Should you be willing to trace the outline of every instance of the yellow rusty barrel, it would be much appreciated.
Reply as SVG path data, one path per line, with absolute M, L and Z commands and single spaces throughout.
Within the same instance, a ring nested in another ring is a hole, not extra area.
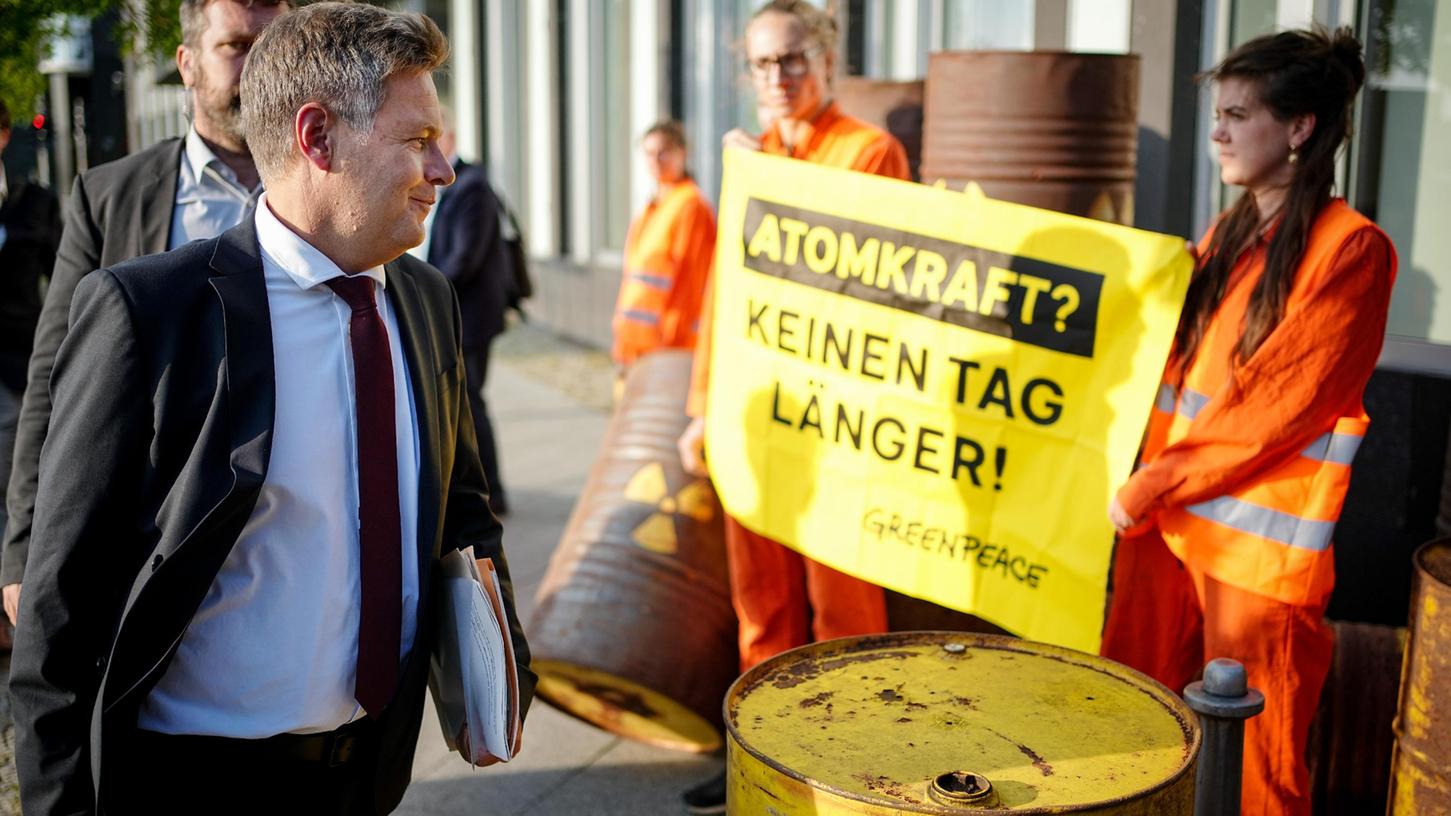
M 1196 715 L 1172 692 L 1142 674 L 1105 659 L 1071 650 L 999 636 L 950 632 L 915 632 L 833 640 L 789 651 L 755 667 L 738 679 L 727 695 L 728 813 L 739 815 L 936 814 L 950 816 L 1003 813 L 1191 814 L 1200 738 Z
M 566 712 L 619 735 L 665 747 L 707 753 L 720 747 L 720 700 L 739 670 L 736 643 L 736 621 L 729 597 L 722 514 L 710 481 L 685 475 L 675 445 L 688 420 L 683 410 L 691 366 L 691 352 L 670 349 L 647 354 L 633 365 L 595 462 L 538 593 L 536 610 L 526 630 L 533 654 L 532 667 L 539 675 L 538 696 Z
M 1398 816 L 1429 814 L 1451 814 L 1451 539 L 1443 539 L 1423 546 L 1415 553 L 1410 633 L 1402 674 L 1400 701 L 1395 723 L 1396 742 L 1392 760 L 1392 774 L 1389 812 Z

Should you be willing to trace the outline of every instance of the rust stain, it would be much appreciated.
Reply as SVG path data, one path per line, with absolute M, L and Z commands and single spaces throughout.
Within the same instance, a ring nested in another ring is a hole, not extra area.
M 1018 750 L 1031 760 L 1034 767 L 1038 768 L 1042 775 L 1046 777 L 1054 774 L 1054 768 L 1043 757 L 1024 744 L 1018 743 L 1017 746 Z
M 833 696 L 835 692 L 829 691 L 825 691 L 811 697 L 801 700 L 798 704 L 798 708 L 807 709 L 823 704 Z
M 904 660 L 915 656 L 914 652 L 902 650 L 893 651 L 852 654 L 831 658 L 815 660 L 803 660 L 785 665 L 762 679 L 779 689 L 789 689 L 827 673 L 849 665 L 886 659 Z
M 580 693 L 596 698 L 610 707 L 648 719 L 654 719 L 659 713 L 646 703 L 642 695 L 601 684 L 589 683 L 577 683 L 576 687 Z

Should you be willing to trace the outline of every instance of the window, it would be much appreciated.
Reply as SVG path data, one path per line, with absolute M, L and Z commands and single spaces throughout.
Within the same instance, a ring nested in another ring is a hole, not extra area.
M 1399 271 L 1389 317 L 1388 334 L 1391 338 L 1451 345 L 1451 230 L 1447 230 L 1447 213 L 1451 211 L 1451 7 L 1433 0 L 1379 0 L 1370 4 L 1365 34 L 1368 60 L 1361 129 L 1365 152 L 1356 203 L 1371 212 L 1395 244 L 1399 257 Z

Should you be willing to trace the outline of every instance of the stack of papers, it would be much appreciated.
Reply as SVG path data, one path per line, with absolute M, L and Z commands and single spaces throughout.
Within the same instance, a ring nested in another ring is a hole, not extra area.
M 473 765 L 485 764 L 490 757 L 508 762 L 516 753 L 522 729 L 520 716 L 517 667 L 497 573 L 490 558 L 474 560 L 471 552 L 452 551 L 441 559 L 442 579 L 438 641 L 432 662 L 430 685 L 446 743 Z

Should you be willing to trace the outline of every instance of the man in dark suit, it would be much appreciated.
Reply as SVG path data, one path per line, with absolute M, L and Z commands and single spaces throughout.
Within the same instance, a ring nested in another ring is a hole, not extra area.
M 179 11 L 183 40 L 176 53 L 177 65 L 188 91 L 193 126 L 184 139 L 169 139 L 128 157 L 96 167 L 78 177 L 65 207 L 62 239 L 37 329 L 18 424 L 13 476 L 6 497 L 10 520 L 5 530 L 0 576 L 5 612 L 14 622 L 31 538 L 38 465 L 52 407 L 48 384 L 56 352 L 66 335 L 72 295 L 81 276 L 131 258 L 175 248 L 191 240 L 212 237 L 240 221 L 260 183 L 241 131 L 239 85 L 242 66 L 251 43 L 266 24 L 290 8 L 290 0 L 182 0 Z
M 41 304 L 43 281 L 49 276 L 54 262 L 60 227 L 57 202 L 49 191 L 18 176 L 11 178 L 0 163 L 0 493 L 8 482 L 20 401 L 25 388 L 26 370 Z M 4 102 L 0 100 L 0 154 L 2 158 L 11 136 L 11 116 Z M 9 648 L 10 628 L 0 623 L 0 647 Z M 5 513 L 0 510 L 0 529 L 5 525 Z
M 385 813 L 397 806 L 409 779 L 435 628 L 435 585 L 442 554 L 469 547 L 499 565 L 526 704 L 534 684 L 502 553 L 500 524 L 490 512 L 466 397 L 458 301 L 438 271 L 402 253 L 422 240 L 425 213 L 454 174 L 437 145 L 441 125 L 432 73 L 448 56 L 445 38 L 428 19 L 363 4 L 323 2 L 279 18 L 254 45 L 242 79 L 245 132 L 267 190 L 251 218 L 216 238 L 86 275 L 75 292 L 71 331 L 57 358 L 51 386 L 55 407 L 41 465 L 34 525 L 37 547 L 28 563 L 11 678 L 22 801 L 27 814 L 176 812 Z
M 439 145 L 449 159 L 456 175 L 456 183 L 441 191 L 427 241 L 410 252 L 424 259 L 444 273 L 454 285 L 460 302 L 468 390 L 482 464 L 490 487 L 491 506 L 499 516 L 507 512 L 507 502 L 501 480 L 496 446 L 484 395 L 491 343 L 503 332 L 513 271 L 501 232 L 501 206 L 482 166 L 461 161 L 456 154 L 456 132 L 445 108 L 445 131 Z

